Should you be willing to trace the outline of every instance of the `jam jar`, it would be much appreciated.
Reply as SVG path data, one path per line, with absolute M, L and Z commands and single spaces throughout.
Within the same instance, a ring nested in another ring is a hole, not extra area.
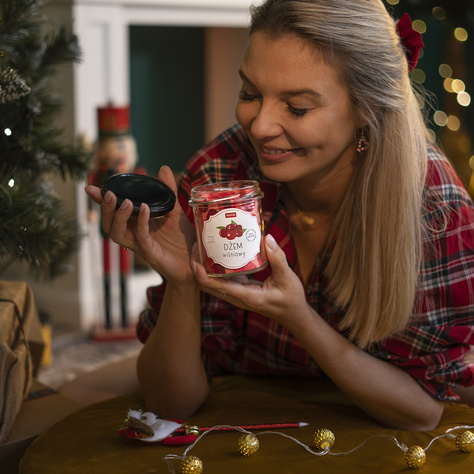
M 200 260 L 209 276 L 223 277 L 241 274 L 250 274 L 264 269 L 267 264 L 264 243 L 264 234 L 261 203 L 263 193 L 260 189 L 257 181 L 249 180 L 237 180 L 197 186 L 191 190 L 191 198 L 189 202 L 193 208 Z

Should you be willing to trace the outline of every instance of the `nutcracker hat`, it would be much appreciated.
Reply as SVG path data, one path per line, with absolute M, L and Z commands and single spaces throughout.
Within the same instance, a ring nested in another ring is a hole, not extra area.
M 108 105 L 97 109 L 97 116 L 99 137 L 109 137 L 127 135 L 130 133 L 130 106 L 115 106 L 109 103 Z

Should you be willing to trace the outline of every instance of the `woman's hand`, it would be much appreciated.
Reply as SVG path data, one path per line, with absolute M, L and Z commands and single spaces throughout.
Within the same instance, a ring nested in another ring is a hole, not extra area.
M 237 276 L 229 278 L 212 278 L 208 277 L 203 266 L 197 262 L 197 252 L 193 252 L 192 263 L 193 271 L 202 291 L 204 291 L 244 309 L 257 312 L 277 321 L 291 330 L 291 326 L 298 323 L 297 319 L 299 315 L 306 312 L 298 310 L 298 306 L 302 309 L 307 306 L 303 285 L 297 275 L 288 266 L 285 254 L 271 235 L 267 235 L 265 241 L 267 257 L 273 273 L 263 282 L 250 280 L 245 276 Z
M 115 195 L 109 191 L 103 197 L 100 189 L 94 186 L 86 186 L 86 192 L 95 202 L 100 203 L 102 228 L 116 243 L 125 247 L 133 247 L 133 251 L 168 280 L 183 283 L 194 279 L 189 263 L 192 246 L 195 240 L 195 232 L 178 202 L 170 213 L 162 217 L 150 219 L 150 208 L 145 204 L 141 204 L 139 216 L 132 216 L 133 206 L 130 200 L 125 199 L 120 208 L 115 210 L 117 199 Z M 159 170 L 158 179 L 168 185 L 176 195 L 177 191 L 176 181 L 169 167 L 164 166 Z

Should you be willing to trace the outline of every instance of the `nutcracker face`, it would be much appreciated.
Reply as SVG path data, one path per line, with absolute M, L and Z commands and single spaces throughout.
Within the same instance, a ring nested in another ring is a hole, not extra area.
M 129 157 L 128 148 L 126 144 L 127 137 L 107 137 L 105 138 L 100 138 L 97 143 L 97 147 L 95 157 L 97 168 L 104 170 L 113 170 L 114 173 L 121 173 L 128 172 L 133 165 L 134 157 Z

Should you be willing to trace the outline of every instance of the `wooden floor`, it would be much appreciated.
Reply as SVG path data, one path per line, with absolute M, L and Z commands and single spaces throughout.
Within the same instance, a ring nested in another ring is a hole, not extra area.
M 105 340 L 97 341 L 86 335 L 62 335 L 52 339 L 52 356 L 50 365 L 41 367 L 37 378 L 41 382 L 53 388 L 58 388 L 65 383 L 75 380 L 78 376 L 98 369 L 106 365 L 115 363 L 138 354 L 142 345 L 137 339 L 119 340 L 113 340 L 109 341 Z

